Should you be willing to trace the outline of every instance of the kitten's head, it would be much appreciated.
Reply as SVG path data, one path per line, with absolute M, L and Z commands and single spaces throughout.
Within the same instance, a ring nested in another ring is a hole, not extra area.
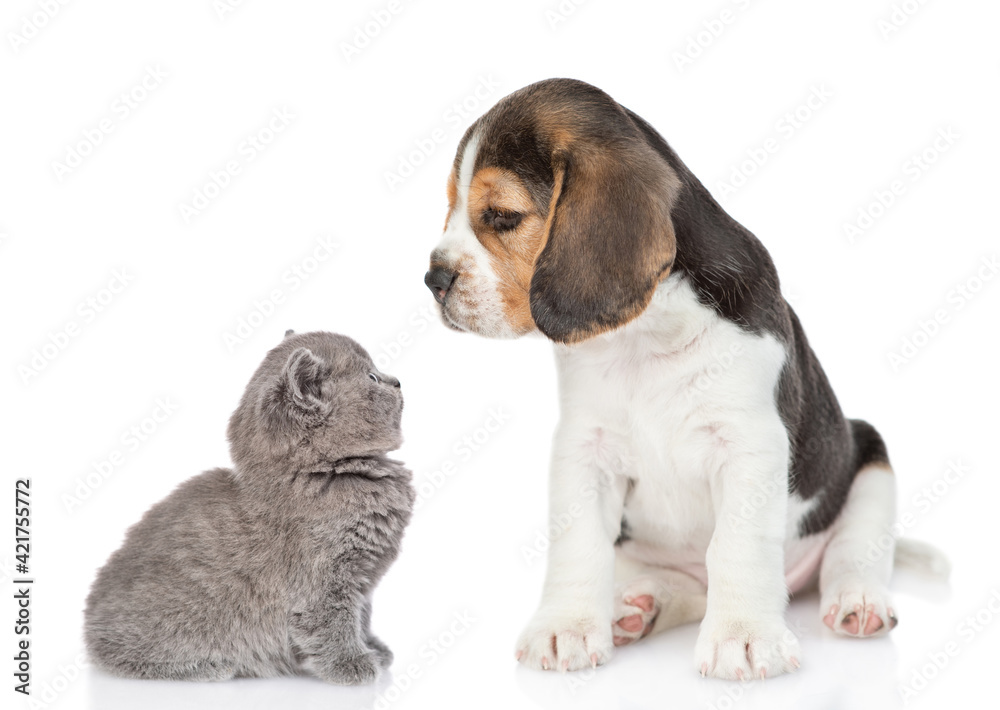
M 288 330 L 283 341 L 269 352 L 251 380 L 229 424 L 228 435 L 234 464 L 245 469 L 322 470 L 324 466 L 343 458 L 382 454 L 398 448 L 402 442 L 400 423 L 403 401 L 398 379 L 378 371 L 367 351 L 347 336 L 324 332 L 297 334 Z

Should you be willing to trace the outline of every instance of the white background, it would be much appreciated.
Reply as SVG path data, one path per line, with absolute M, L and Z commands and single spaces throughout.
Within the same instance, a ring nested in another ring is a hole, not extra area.
M 402 1 L 389 23 L 349 58 L 343 51 L 388 4 L 248 1 L 223 14 L 211 0 L 158 3 L 100 0 L 66 3 L 47 19 L 40 3 L 15 0 L 0 12 L 0 252 L 3 468 L 9 503 L 15 478 L 32 477 L 33 674 L 36 708 L 275 707 L 885 708 L 903 706 L 899 690 L 949 645 L 958 651 L 906 707 L 994 701 L 1000 619 L 970 634 L 958 626 L 998 594 L 997 320 L 1000 280 L 976 282 L 982 259 L 997 256 L 997 3 L 906 1 L 896 15 L 890 0 L 804 3 L 787 0 L 703 3 Z M 732 214 L 764 241 L 847 414 L 870 419 L 885 435 L 900 482 L 900 511 L 914 514 L 909 535 L 936 542 L 956 565 L 948 588 L 901 575 L 893 583 L 901 626 L 886 640 L 837 639 L 820 624 L 815 593 L 793 601 L 788 617 L 803 641 L 803 669 L 793 675 L 745 685 L 700 679 L 693 669 L 694 624 L 626 648 L 599 672 L 565 676 L 520 670 L 513 660 L 513 643 L 537 601 L 545 563 L 524 555 L 546 527 L 546 461 L 557 409 L 551 349 L 541 337 L 500 343 L 448 331 L 436 321 L 422 278 L 444 218 L 446 175 L 462 130 L 497 99 L 529 82 L 564 75 L 593 82 L 652 123 Z M 377 688 L 341 689 L 308 679 L 248 680 L 216 685 L 120 681 L 74 665 L 80 651 L 83 601 L 96 571 L 145 509 L 197 472 L 229 462 L 224 428 L 251 372 L 287 328 L 332 330 L 352 335 L 404 382 L 406 444 L 399 454 L 431 493 L 416 514 L 400 557 L 375 596 L 374 628 L 396 651 L 393 673 Z M 13 694 L 13 540 L 3 540 L 4 582 L 0 674 L 5 705 Z M 200 214 L 186 221 L 179 211 L 232 159 L 240 171 Z M 264 128 L 276 109 L 295 116 L 252 160 L 244 142 Z M 898 179 L 897 196 L 853 242 L 844 231 Z M 136 446 L 125 434 L 153 413 L 159 397 L 177 408 Z M 498 407 L 507 419 L 474 453 L 463 447 Z M 76 326 L 75 334 L 32 374 L 34 353 Z M 265 318 L 251 314 L 276 288 L 284 298 Z M 323 235 L 339 244 L 323 263 L 310 260 Z M 906 338 L 921 344 L 902 365 L 889 363 Z M 101 294 L 117 269 L 131 279 L 119 294 Z M 256 323 L 242 344 L 226 343 L 242 318 Z M 86 154 L 69 174 L 53 165 L 77 149 Z M 938 310 L 946 319 L 930 337 L 914 336 Z M 951 461 L 969 470 L 953 486 L 942 481 Z M 149 66 L 167 75 L 149 90 L 138 89 Z M 433 473 L 449 460 L 457 471 L 435 488 Z M 121 457 L 104 479 L 92 473 L 117 450 Z M 103 123 L 111 128 L 96 146 L 79 145 Z M 752 174 L 734 192 L 724 189 L 735 171 Z M 294 267 L 314 270 L 298 286 L 286 275 Z M 146 96 L 125 114 L 120 94 Z M 86 299 L 109 297 L 99 314 L 89 313 Z M 933 163 L 921 171 L 912 159 L 926 150 Z M 952 132 L 951 142 L 932 148 L 938 131 Z M 914 499 L 936 482 L 941 496 Z M 799 108 L 816 91 L 829 97 Z M 981 287 L 971 300 L 954 290 Z

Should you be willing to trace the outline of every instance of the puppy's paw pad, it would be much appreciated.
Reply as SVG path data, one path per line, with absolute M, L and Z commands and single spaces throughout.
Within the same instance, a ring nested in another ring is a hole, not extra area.
M 801 654 L 798 639 L 783 623 L 755 626 L 750 629 L 746 623 L 735 622 L 731 623 L 704 623 L 696 646 L 695 661 L 696 668 L 701 675 L 730 680 L 744 680 L 769 678 L 795 670 L 800 666 L 799 659 Z
M 643 594 L 632 597 L 617 597 L 615 604 L 614 620 L 612 627 L 613 641 L 615 646 L 623 646 L 637 641 L 650 633 L 661 608 L 652 595 Z
M 863 583 L 854 582 L 845 584 L 828 594 L 824 594 L 820 609 L 825 610 L 822 621 L 828 628 L 841 635 L 858 638 L 870 638 L 885 635 L 898 624 L 898 620 L 891 606 L 891 601 L 887 591 L 881 586 L 867 586 Z
M 657 580 L 641 577 L 618 586 L 615 593 L 612 633 L 614 646 L 623 646 L 637 641 L 650 633 L 661 610 L 661 599 L 670 595 L 667 591 Z
M 598 666 L 610 659 L 614 649 L 611 632 L 611 624 L 587 617 L 574 619 L 538 613 L 518 640 L 515 656 L 521 664 L 533 669 L 544 670 L 574 671 Z

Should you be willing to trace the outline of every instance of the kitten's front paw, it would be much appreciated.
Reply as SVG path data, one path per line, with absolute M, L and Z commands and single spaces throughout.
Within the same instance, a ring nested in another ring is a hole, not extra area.
M 795 670 L 799 667 L 800 648 L 798 640 L 780 619 L 771 622 L 758 623 L 737 619 L 715 621 L 705 618 L 696 645 L 695 658 L 696 668 L 702 675 L 729 680 L 746 680 L 771 677 Z
M 303 665 L 305 669 L 313 675 L 325 681 L 340 685 L 358 685 L 371 684 L 375 682 L 380 672 L 379 656 L 373 651 L 366 651 L 352 656 L 338 656 L 327 659 L 314 657 L 306 660 Z
M 367 640 L 369 645 L 373 650 L 378 660 L 379 664 L 382 668 L 390 668 L 394 657 L 392 652 L 387 645 L 378 638 L 374 636 L 370 636 Z
M 609 660 L 614 650 L 611 628 L 611 619 L 588 613 L 573 614 L 552 613 L 545 610 L 539 610 L 522 634 L 517 644 L 516 658 L 522 664 L 530 668 L 545 670 L 573 671 L 595 667 Z

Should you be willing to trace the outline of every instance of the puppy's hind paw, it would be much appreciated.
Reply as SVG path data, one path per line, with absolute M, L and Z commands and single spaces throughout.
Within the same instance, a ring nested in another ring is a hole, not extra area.
M 824 625 L 840 635 L 858 638 L 871 638 L 885 635 L 898 624 L 898 620 L 891 606 L 891 600 L 887 591 L 879 585 L 867 585 L 862 582 L 854 581 L 841 584 L 824 594 L 821 603 L 821 610 Z
M 639 640 L 649 634 L 660 610 L 654 596 L 650 594 L 637 594 L 633 596 L 622 595 L 615 599 L 615 620 L 612 630 L 614 645 L 619 646 L 627 645 Z

